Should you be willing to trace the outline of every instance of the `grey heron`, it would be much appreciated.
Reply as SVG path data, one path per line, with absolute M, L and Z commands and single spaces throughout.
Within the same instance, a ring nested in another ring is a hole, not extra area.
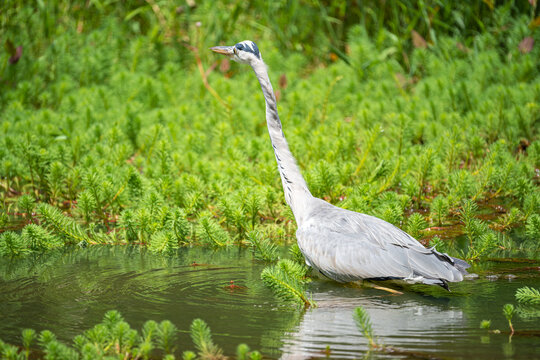
M 268 129 L 284 191 L 286 201 L 293 213 L 298 226 L 296 234 L 298 245 L 306 260 L 306 263 L 328 277 L 339 282 L 350 282 L 360 280 L 404 280 L 408 282 L 439 285 L 448 290 L 447 282 L 457 282 L 462 280 L 469 265 L 464 261 L 439 252 L 432 248 L 426 248 L 410 235 L 382 219 L 337 207 L 321 199 L 312 196 L 286 141 L 278 114 L 275 96 L 264 61 L 256 44 L 247 39 L 232 46 L 218 46 L 210 48 L 214 52 L 225 55 L 236 62 L 251 65 L 259 82 L 266 102 L 266 117 Z

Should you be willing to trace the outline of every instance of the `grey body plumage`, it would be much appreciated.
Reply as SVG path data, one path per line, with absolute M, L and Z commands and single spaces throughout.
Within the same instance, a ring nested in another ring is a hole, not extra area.
M 263 61 L 258 48 L 252 41 L 247 40 L 232 46 L 213 46 L 212 51 L 223 54 L 240 63 L 249 64 L 253 69 L 259 81 L 265 99 L 267 125 L 284 191 L 286 201 L 293 211 L 298 227 L 296 235 L 299 246 L 308 264 L 333 280 L 344 282 L 369 279 L 397 279 L 447 287 L 447 282 L 455 282 L 463 280 L 468 264 L 464 261 L 424 247 L 415 239 L 400 229 L 385 221 L 375 217 L 343 209 L 312 196 L 286 141 L 278 115 L 276 99 L 268 75 L 267 68 Z

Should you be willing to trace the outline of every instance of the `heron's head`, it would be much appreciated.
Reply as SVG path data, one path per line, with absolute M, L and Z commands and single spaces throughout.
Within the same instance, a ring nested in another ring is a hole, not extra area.
M 211 50 L 217 53 L 223 54 L 232 60 L 240 63 L 249 64 L 253 64 L 253 62 L 262 60 L 259 50 L 257 46 L 254 42 L 249 40 L 245 40 L 236 44 L 233 46 L 220 46 L 212 47 Z

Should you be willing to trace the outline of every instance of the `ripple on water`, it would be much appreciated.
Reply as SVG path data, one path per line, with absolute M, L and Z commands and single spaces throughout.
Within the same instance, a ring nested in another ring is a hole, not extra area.
M 377 341 L 407 351 L 444 357 L 495 358 L 501 351 L 501 343 L 506 343 L 505 352 L 517 354 L 516 358 L 531 358 L 534 354 L 534 338 L 514 337 L 510 346 L 505 336 L 490 335 L 477 329 L 481 319 L 491 319 L 493 328 L 505 329 L 507 325 L 501 310 L 505 303 L 515 302 L 514 293 L 521 286 L 540 287 L 537 265 L 510 282 L 502 276 L 493 281 L 483 278 L 452 285 L 453 293 L 410 291 L 397 297 L 375 289 L 359 288 L 322 280 L 313 280 L 308 288 L 318 307 L 303 313 L 281 303 L 261 284 L 260 273 L 265 264 L 254 261 L 248 252 L 235 250 L 219 252 L 197 249 L 187 249 L 172 257 L 152 256 L 133 249 L 121 248 L 90 248 L 7 264 L 0 262 L 0 338 L 9 342 L 19 342 L 21 329 L 31 327 L 38 331 L 48 327 L 65 341 L 100 322 L 106 310 L 118 309 L 135 329 L 140 329 L 144 321 L 169 319 L 180 328 L 179 349 L 194 349 L 188 333 L 190 322 L 195 318 L 202 318 L 210 325 L 215 343 L 224 347 L 226 354 L 233 354 L 238 343 L 243 342 L 263 352 L 266 357 L 300 359 L 311 357 L 324 357 L 328 346 L 333 358 L 362 358 L 368 349 L 367 342 L 356 326 L 353 315 L 356 307 L 362 306 L 370 316 Z M 538 322 L 516 318 L 514 325 L 520 329 L 533 329 Z M 407 356 L 379 354 L 375 357 Z M 486 343 L 479 344 L 481 335 Z

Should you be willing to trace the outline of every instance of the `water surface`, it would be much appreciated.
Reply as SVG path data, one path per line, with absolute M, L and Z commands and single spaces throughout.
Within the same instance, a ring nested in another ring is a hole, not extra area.
M 235 248 L 227 250 L 183 249 L 171 257 L 155 256 L 137 247 L 118 247 L 79 248 L 16 260 L 0 259 L 0 338 L 7 342 L 20 344 L 20 330 L 30 327 L 37 330 L 50 329 L 62 340 L 69 343 L 73 337 L 100 322 L 105 312 L 111 309 L 119 310 L 132 327 L 139 330 L 146 320 L 172 320 L 181 331 L 178 343 L 179 350 L 195 350 L 187 332 L 193 319 L 202 317 L 211 327 L 214 341 L 224 348 L 226 354 L 234 354 L 237 343 L 246 343 L 253 349 L 258 349 L 268 358 L 323 358 L 329 353 L 332 358 L 429 358 L 483 359 L 502 358 L 528 359 L 540 356 L 540 336 L 515 336 L 509 341 L 507 321 L 502 314 L 502 306 L 507 303 L 518 305 L 514 298 L 515 289 L 524 286 L 540 287 L 540 263 L 490 263 L 477 270 L 482 274 L 479 279 L 451 285 L 452 292 L 448 293 L 437 287 L 416 286 L 407 288 L 405 294 L 397 296 L 372 288 L 362 288 L 316 279 L 309 284 L 309 291 L 319 307 L 303 312 L 277 301 L 258 279 L 265 264 L 253 260 L 249 251 Z M 397 348 L 395 353 L 368 352 L 367 342 L 356 327 L 353 318 L 354 309 L 362 305 L 369 313 L 378 342 Z M 540 330 L 540 317 L 515 315 L 514 325 L 517 330 Z M 482 319 L 492 319 L 492 328 L 504 330 L 499 336 L 478 328 Z M 230 289 L 231 280 L 240 288 Z M 485 278 L 491 274 L 498 274 L 496 279 Z

